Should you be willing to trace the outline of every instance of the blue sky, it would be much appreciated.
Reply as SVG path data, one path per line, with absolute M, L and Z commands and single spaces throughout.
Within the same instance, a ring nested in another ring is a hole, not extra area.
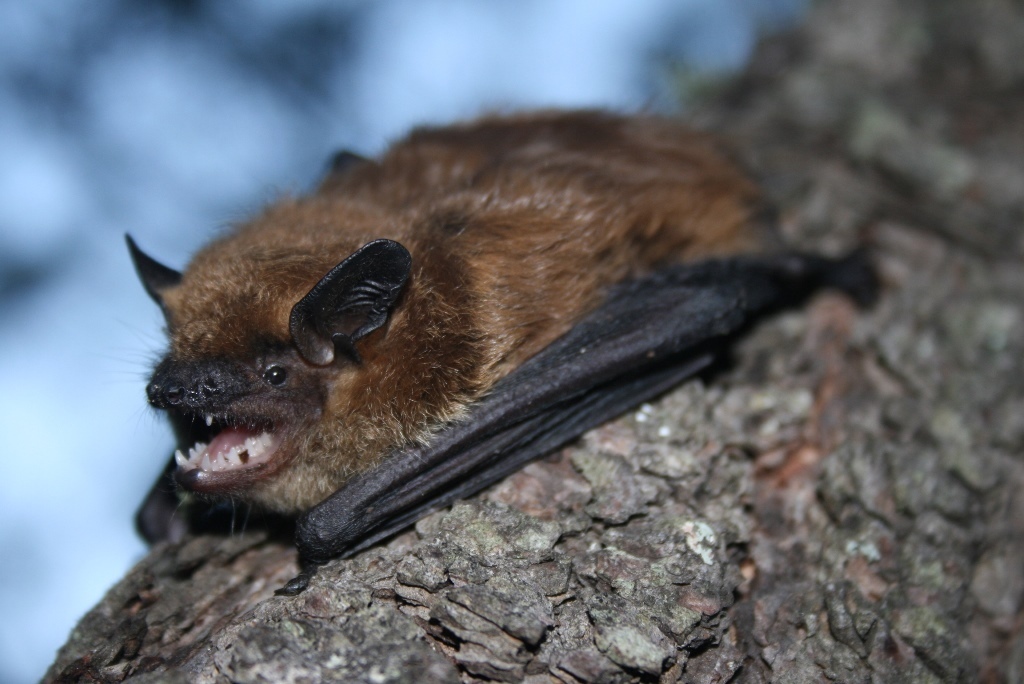
M 135 280 L 121 236 L 129 231 L 147 251 L 175 268 L 216 231 L 284 193 L 303 192 L 314 184 L 330 152 L 341 147 L 373 155 L 414 124 L 447 122 L 486 110 L 549 106 L 671 110 L 670 64 L 717 70 L 741 66 L 760 27 L 797 16 L 803 0 L 536 0 L 473 2 L 468 0 L 296 1 L 185 0 L 139 3 L 122 0 L 38 0 L 0 4 L 0 391 L 0 427 L 7 441 L 0 495 L 0 682 L 37 680 L 76 621 L 146 550 L 132 529 L 133 512 L 173 448 L 168 428 L 144 403 L 145 377 L 164 346 L 159 314 Z

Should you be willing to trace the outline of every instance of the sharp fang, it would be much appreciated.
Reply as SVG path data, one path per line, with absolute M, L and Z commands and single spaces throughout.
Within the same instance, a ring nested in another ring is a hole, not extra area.
M 205 416 L 205 420 L 206 424 L 208 427 L 212 426 L 213 421 L 213 417 L 212 414 L 206 414 Z
M 178 467 L 183 468 L 187 467 L 189 465 L 189 461 L 184 455 L 180 449 L 175 451 L 175 460 Z

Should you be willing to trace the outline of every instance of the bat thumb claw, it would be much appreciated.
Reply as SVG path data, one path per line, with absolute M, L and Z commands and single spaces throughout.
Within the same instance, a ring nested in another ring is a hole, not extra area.
M 880 285 L 878 275 L 874 267 L 868 250 L 862 247 L 854 250 L 846 255 L 835 260 L 832 267 L 825 272 L 823 285 L 843 291 L 862 307 L 868 307 L 874 303 L 878 297 Z
M 302 568 L 299 574 L 291 579 L 283 586 L 275 591 L 275 595 L 280 596 L 296 596 L 305 591 L 316 574 L 320 564 L 311 564 Z

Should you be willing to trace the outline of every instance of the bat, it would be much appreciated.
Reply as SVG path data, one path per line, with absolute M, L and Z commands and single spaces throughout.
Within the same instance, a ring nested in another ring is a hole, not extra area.
M 319 188 L 308 196 L 282 200 L 202 248 L 182 273 L 149 258 L 127 235 L 128 247 L 142 284 L 164 313 L 170 344 L 146 388 L 149 404 L 168 413 L 180 447 L 137 515 L 138 528 L 149 541 L 179 536 L 184 528 L 175 488 L 205 500 L 231 499 L 297 518 L 295 538 L 304 570 L 281 593 L 299 593 L 320 564 L 370 546 L 437 508 L 474 493 L 592 428 L 708 368 L 753 321 L 771 311 L 797 304 L 822 287 L 838 288 L 867 304 L 877 283 L 863 250 L 837 259 L 785 250 L 773 229 L 770 207 L 759 189 L 716 139 L 663 117 L 551 111 L 480 119 L 447 127 L 417 128 L 375 160 L 339 152 Z

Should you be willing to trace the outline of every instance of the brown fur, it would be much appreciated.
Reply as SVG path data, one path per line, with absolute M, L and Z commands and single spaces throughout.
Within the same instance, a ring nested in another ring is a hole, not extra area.
M 261 344 L 289 342 L 288 312 L 326 272 L 366 242 L 383 236 L 401 242 L 414 257 L 411 278 L 386 327 L 358 342 L 362 365 L 340 362 L 326 369 L 309 369 L 323 380 L 326 395 L 319 416 L 300 418 L 271 475 L 254 484 L 242 497 L 283 512 L 308 508 L 334 491 L 346 478 L 378 461 L 390 448 L 423 439 L 521 363 L 560 336 L 600 302 L 608 286 L 670 262 L 758 248 L 765 244 L 755 220 L 762 207 L 758 188 L 723 154 L 714 140 L 671 121 L 652 117 L 621 117 L 597 112 L 549 113 L 495 117 L 453 127 L 415 130 L 376 162 L 362 164 L 331 177 L 310 197 L 283 201 L 201 250 L 187 270 L 181 285 L 162 294 L 170 315 L 171 355 L 183 360 L 219 357 L 256 359 Z

